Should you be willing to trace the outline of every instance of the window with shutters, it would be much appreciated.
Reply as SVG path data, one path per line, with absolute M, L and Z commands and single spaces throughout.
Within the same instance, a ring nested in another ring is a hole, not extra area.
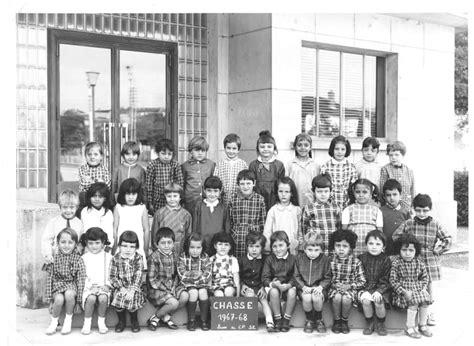
M 386 83 L 388 53 L 372 52 L 312 43 L 303 43 L 301 58 L 302 118 L 302 131 L 317 137 L 333 137 L 340 134 L 353 138 L 363 138 L 370 136 L 386 138 L 386 121 L 387 111 L 386 94 L 388 89 Z

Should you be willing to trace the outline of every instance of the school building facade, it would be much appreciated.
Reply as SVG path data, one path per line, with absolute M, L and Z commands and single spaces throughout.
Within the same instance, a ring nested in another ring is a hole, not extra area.
M 453 199 L 454 105 L 454 35 L 456 30 L 467 30 L 467 17 L 453 14 L 154 14 L 63 14 L 18 13 L 17 18 L 17 166 L 17 306 L 40 307 L 44 275 L 41 270 L 40 238 L 47 220 L 58 213 L 57 195 L 63 188 L 77 188 L 77 169 L 84 161 L 83 146 L 92 139 L 105 146 L 104 161 L 111 171 L 120 163 L 120 147 L 126 140 L 137 140 L 142 150 L 140 161 L 144 166 L 153 156 L 153 140 L 165 136 L 174 140 L 178 162 L 185 162 L 187 142 L 195 135 L 205 136 L 211 145 L 207 156 L 216 161 L 224 156 L 222 141 L 226 134 L 232 132 L 239 134 L 242 140 L 241 157 L 249 162 L 256 157 L 255 149 L 259 131 L 269 128 L 276 139 L 280 160 L 287 163 L 294 155 L 292 142 L 296 134 L 304 131 L 313 135 L 313 158 L 321 164 L 329 159 L 327 149 L 332 137 L 341 133 L 350 139 L 353 150 L 350 160 L 356 163 L 361 157 L 362 139 L 371 134 L 382 142 L 379 160 L 384 163 L 389 162 L 384 151 L 388 142 L 401 139 L 408 149 L 404 162 L 415 171 L 416 191 L 430 194 L 434 202 L 433 214 L 454 234 L 456 227 L 456 205 Z

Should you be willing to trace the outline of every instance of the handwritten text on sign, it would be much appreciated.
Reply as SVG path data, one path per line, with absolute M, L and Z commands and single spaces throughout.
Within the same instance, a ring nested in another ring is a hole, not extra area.
M 258 326 L 258 299 L 255 297 L 211 297 L 211 329 L 216 330 L 257 330 Z

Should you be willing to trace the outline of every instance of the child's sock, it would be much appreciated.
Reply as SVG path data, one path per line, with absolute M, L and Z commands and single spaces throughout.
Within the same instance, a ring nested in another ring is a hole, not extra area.
M 273 317 L 275 321 L 279 320 L 283 319 L 282 318 L 281 314 L 275 314 Z
M 305 311 L 306 319 L 308 321 L 313 321 L 313 311 Z
M 383 317 L 379 317 L 377 316 L 378 321 L 384 323 L 385 321 L 385 316 Z
M 200 312 L 201 320 L 204 321 L 208 321 L 208 319 L 210 308 L 210 304 L 209 299 L 205 299 L 207 300 L 200 300 Z
M 51 335 L 55 333 L 58 325 L 58 317 L 51 317 L 51 321 L 49 326 L 47 327 L 46 332 L 47 335 Z
M 71 332 L 72 314 L 66 314 L 65 317 L 63 326 L 61 330 L 61 334 L 66 335 L 64 334 L 68 334 Z
M 104 334 L 108 332 L 108 329 L 105 323 L 105 317 L 100 317 L 99 315 L 98 320 L 98 326 L 99 332 L 100 334 Z
M 428 307 L 426 306 L 420 306 L 419 311 L 419 324 L 420 326 L 427 325 L 428 313 Z
M 318 311 L 314 310 L 314 317 L 316 321 L 321 320 L 322 320 L 322 311 Z
M 197 303 L 197 301 L 193 302 L 191 302 L 189 301 L 187 305 L 188 319 L 188 321 L 194 321 L 195 319 Z
M 415 326 L 415 320 L 417 312 L 417 310 L 407 309 L 407 328 L 414 328 Z
M 84 318 L 84 322 L 83 326 L 81 330 L 81 332 L 83 335 L 87 335 L 91 333 L 91 317 L 87 318 Z
M 292 315 L 285 313 L 283 317 L 284 319 L 291 320 Z
M 373 316 L 371 317 L 365 317 L 365 318 L 368 323 L 373 322 L 374 318 Z

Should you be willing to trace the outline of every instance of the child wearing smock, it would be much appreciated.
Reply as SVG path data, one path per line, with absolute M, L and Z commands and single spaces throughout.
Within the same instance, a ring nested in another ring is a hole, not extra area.
M 353 163 L 350 163 L 347 158 L 351 152 L 351 146 L 349 140 L 340 135 L 333 138 L 328 149 L 328 154 L 332 158 L 321 167 L 321 173 L 327 173 L 331 176 L 332 186 L 333 200 L 342 210 L 348 205 L 348 190 L 350 186 L 358 177 L 357 171 Z
M 266 213 L 278 201 L 274 183 L 285 176 L 285 168 L 283 163 L 275 158 L 278 152 L 275 140 L 271 135 L 270 131 L 266 130 L 259 133 L 259 138 L 257 141 L 257 149 L 258 157 L 249 164 L 249 170 L 255 173 L 256 178 L 255 191 L 264 198 L 266 209 Z
M 341 218 L 342 228 L 354 231 L 358 236 L 356 246 L 353 252 L 355 257 L 366 251 L 365 238 L 370 231 L 377 229 L 382 231 L 383 225 L 383 215 L 379 208 L 368 202 L 372 199 L 376 201 L 377 191 L 377 187 L 369 180 L 361 178 L 352 184 L 350 189 L 349 196 L 351 204 L 344 209 Z
M 221 179 L 223 186 L 222 198 L 224 205 L 228 205 L 232 196 L 237 190 L 237 186 L 236 179 L 238 174 L 241 170 L 248 169 L 248 164 L 243 160 L 238 157 L 241 146 L 241 138 L 236 134 L 230 133 L 224 139 L 224 145 L 225 157 L 218 161 L 214 174 Z
M 135 178 L 139 182 L 142 189 L 143 198 L 147 198 L 144 194 L 143 195 L 146 181 L 146 176 L 145 169 L 138 164 L 138 159 L 140 155 L 140 147 L 137 142 L 132 141 L 124 143 L 121 152 L 122 162 L 116 169 L 112 177 L 112 186 L 111 191 L 116 199 L 120 187 L 123 181 L 130 178 Z
M 184 204 L 185 208 L 189 213 L 193 213 L 196 202 L 202 198 L 203 186 L 206 178 L 213 175 L 216 163 L 206 157 L 209 145 L 205 138 L 201 136 L 196 136 L 190 140 L 188 147 L 188 151 L 191 155 L 190 159 L 183 163 L 181 166 L 184 182 Z
M 377 138 L 373 137 L 366 137 L 362 143 L 362 159 L 355 164 L 359 179 L 360 178 L 364 178 L 370 180 L 380 191 L 380 172 L 383 165 L 378 162 L 377 157 L 379 150 L 380 144 Z
M 312 181 L 312 179 L 318 175 L 320 170 L 319 164 L 312 159 L 312 137 L 306 133 L 301 133 L 296 136 L 294 140 L 293 145 L 295 152 L 295 158 L 288 162 L 286 169 L 287 174 L 295 183 L 298 196 L 298 204 L 301 208 L 313 202 Z
M 217 297 L 230 297 L 235 296 L 239 297 L 240 293 L 240 285 L 239 266 L 237 258 L 234 255 L 235 244 L 229 233 L 221 232 L 214 235 L 212 239 L 212 244 L 215 249 L 215 254 L 210 259 L 212 266 L 212 279 L 211 292 Z
M 290 241 L 289 250 L 291 254 L 296 255 L 298 250 L 298 246 L 302 240 L 301 225 L 301 208 L 297 205 L 298 201 L 296 187 L 292 179 L 288 177 L 283 177 L 275 182 L 278 201 L 268 212 L 264 229 L 264 235 L 267 240 L 266 252 L 270 254 L 270 240 L 271 234 L 279 230 L 286 232 Z

